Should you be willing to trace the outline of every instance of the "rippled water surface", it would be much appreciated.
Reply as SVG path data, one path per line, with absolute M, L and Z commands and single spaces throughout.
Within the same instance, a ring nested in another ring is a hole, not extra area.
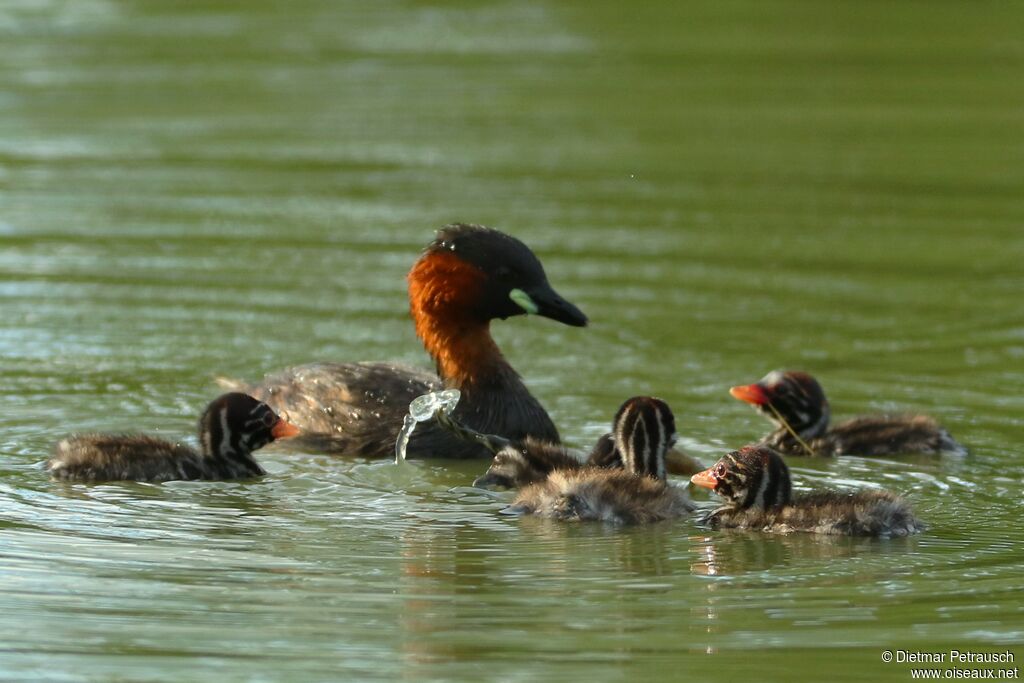
M 909 664 L 883 664 L 882 650 L 1009 649 L 1024 658 L 1024 529 L 1022 525 L 1024 160 L 1024 13 L 1016 3 L 832 3 L 290 2 L 207 2 L 10 0 L 0 13 L 0 678 L 78 680 L 713 680 L 909 678 Z M 690 521 L 628 529 L 511 519 L 498 513 L 509 496 L 470 489 L 481 463 L 364 461 L 309 454 L 264 453 L 269 476 L 253 482 L 79 485 L 50 482 L 40 467 L 55 439 L 74 430 L 142 430 L 187 438 L 219 374 L 253 378 L 288 364 L 316 360 L 394 359 L 428 365 L 408 319 L 403 276 L 436 227 L 453 220 L 485 223 L 514 233 L 538 251 L 556 288 L 591 315 L 586 330 L 524 317 L 494 324 L 496 338 L 572 443 L 582 446 L 603 432 L 620 400 L 640 392 L 661 395 L 675 408 L 686 449 L 706 461 L 763 433 L 767 424 L 725 392 L 776 367 L 803 367 L 821 376 L 836 414 L 917 409 L 936 415 L 971 451 L 970 456 L 790 461 L 800 486 L 882 486 L 906 494 L 932 529 L 908 540 L 858 540 L 709 532 Z

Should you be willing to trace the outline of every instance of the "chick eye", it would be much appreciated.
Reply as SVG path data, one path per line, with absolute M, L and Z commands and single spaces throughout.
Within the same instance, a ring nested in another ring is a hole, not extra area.
M 714 472 L 715 476 L 720 478 L 724 476 L 726 469 L 724 465 L 719 464 L 715 466 Z
M 270 412 L 266 412 L 263 416 L 261 421 L 264 426 L 271 427 L 276 423 L 277 419 L 275 415 Z

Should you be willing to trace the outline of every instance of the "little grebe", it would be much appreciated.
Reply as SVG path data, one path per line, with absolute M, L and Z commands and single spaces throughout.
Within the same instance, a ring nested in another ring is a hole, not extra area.
M 609 432 L 600 437 L 586 458 L 585 465 L 615 469 L 623 467 L 622 455 L 616 447 L 614 435 Z M 669 474 L 690 476 L 695 473 L 703 470 L 705 466 L 699 460 L 683 451 L 678 446 L 674 446 L 665 454 L 665 469 Z
M 438 411 L 434 417 L 440 425 L 461 439 L 481 444 L 495 456 L 487 471 L 473 482 L 475 487 L 519 488 L 546 479 L 553 471 L 597 467 L 616 469 L 626 468 L 621 451 L 616 444 L 624 437 L 611 431 L 599 438 L 589 456 L 559 444 L 528 437 L 520 440 L 511 440 L 500 436 L 483 434 L 467 427 L 443 411 Z M 635 423 L 626 419 L 625 412 L 636 409 L 642 399 L 638 397 L 624 403 L 619 409 L 613 422 L 613 428 Z M 655 401 L 667 411 L 667 420 L 671 427 L 671 439 L 675 439 L 674 417 L 666 404 L 658 399 L 648 399 Z M 665 463 L 663 458 L 657 465 L 661 469 L 650 472 L 655 478 L 665 479 Z M 627 469 L 635 472 L 643 468 L 635 464 Z
M 266 473 L 252 457 L 252 452 L 278 439 L 291 437 L 300 433 L 297 428 L 281 418 L 267 405 L 245 394 L 229 392 L 210 403 L 199 420 L 199 451 L 183 445 L 144 435 L 116 435 L 90 434 L 72 435 L 58 442 L 46 466 L 53 478 L 63 480 L 94 481 L 129 480 L 144 481 L 195 480 L 217 480 L 255 477 Z
M 467 427 L 443 410 L 439 410 L 435 415 L 437 423 L 456 437 L 467 442 L 480 444 L 494 457 L 487 471 L 473 481 L 473 486 L 480 488 L 520 488 L 534 482 L 544 480 L 554 469 L 576 469 L 582 467 L 582 455 L 557 443 L 546 441 L 529 436 L 523 439 L 513 440 L 496 435 L 483 434 Z
M 378 457 L 393 453 L 394 439 L 411 401 L 419 395 L 444 388 L 458 389 L 463 395 L 453 415 L 472 428 L 520 440 L 529 436 L 556 443 L 560 437 L 551 419 L 498 349 L 490 334 L 490 321 L 531 313 L 573 326 L 586 326 L 587 316 L 551 288 L 540 261 L 524 243 L 501 232 L 478 225 L 452 224 L 441 229 L 408 274 L 410 309 L 417 333 L 436 365 L 438 375 L 404 365 L 375 362 L 351 363 L 314 363 L 290 368 L 266 377 L 261 384 L 249 386 L 221 381 L 257 397 L 289 415 L 304 432 L 295 446 L 320 451 Z M 459 440 L 432 423 L 414 432 L 407 449 L 408 457 L 487 457 L 491 453 L 477 442 Z
M 665 455 L 676 438 L 674 420 L 671 410 L 663 401 L 650 397 L 635 397 L 625 402 L 616 415 L 613 431 L 615 445 L 622 457 L 625 469 L 611 469 L 594 466 L 582 466 L 551 471 L 546 478 L 523 488 L 507 512 L 519 514 L 530 514 L 562 520 L 598 520 L 622 524 L 645 523 L 675 518 L 690 512 L 693 508 L 684 491 L 668 484 L 665 478 Z
M 854 418 L 829 427 L 829 404 L 819 383 L 809 374 L 796 371 L 773 371 L 754 384 L 730 388 L 731 396 L 750 404 L 777 425 L 777 429 L 759 442 L 785 454 L 831 456 L 840 454 L 870 456 L 901 454 L 950 452 L 964 455 L 966 449 L 932 418 L 924 415 L 873 415 Z
M 893 493 L 875 490 L 851 492 L 823 490 L 792 496 L 789 470 L 781 456 L 766 446 L 754 445 L 727 454 L 709 469 L 693 476 L 691 480 L 695 485 L 709 489 L 725 499 L 725 505 L 712 512 L 705 518 L 705 522 L 716 528 L 736 528 L 780 533 L 799 532 L 855 536 L 904 536 L 923 530 L 926 526 L 915 517 L 907 502 Z

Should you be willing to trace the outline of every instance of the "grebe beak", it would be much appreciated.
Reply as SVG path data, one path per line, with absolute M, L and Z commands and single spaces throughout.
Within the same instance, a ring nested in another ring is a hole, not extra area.
M 302 432 L 299 428 L 283 419 L 279 418 L 273 427 L 271 431 L 272 436 L 276 439 L 282 439 L 296 436 Z
M 712 473 L 713 467 L 693 475 L 691 478 L 691 483 L 703 488 L 705 488 L 713 491 L 717 485 L 718 481 L 717 477 Z
M 761 385 L 756 383 L 748 385 L 732 387 L 729 391 L 732 396 L 737 399 L 752 405 L 759 406 L 768 404 L 771 401 L 769 395 Z
M 513 289 L 510 293 L 510 298 L 527 313 L 543 316 L 567 325 L 581 327 L 586 326 L 588 322 L 587 316 L 576 306 L 563 298 L 546 282 L 528 289 Z
M 489 489 L 498 487 L 503 488 L 512 488 L 512 483 L 507 476 L 487 472 L 473 480 L 472 486 L 478 488 L 485 489 Z

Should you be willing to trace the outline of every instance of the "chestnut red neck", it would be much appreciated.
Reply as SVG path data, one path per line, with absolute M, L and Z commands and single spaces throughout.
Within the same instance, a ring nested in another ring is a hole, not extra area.
M 508 366 L 490 334 L 488 318 L 479 311 L 481 297 L 488 277 L 482 271 L 449 252 L 428 252 L 416 262 L 408 276 L 410 307 L 417 335 L 435 362 L 440 375 L 449 385 L 459 388 L 476 383 Z

